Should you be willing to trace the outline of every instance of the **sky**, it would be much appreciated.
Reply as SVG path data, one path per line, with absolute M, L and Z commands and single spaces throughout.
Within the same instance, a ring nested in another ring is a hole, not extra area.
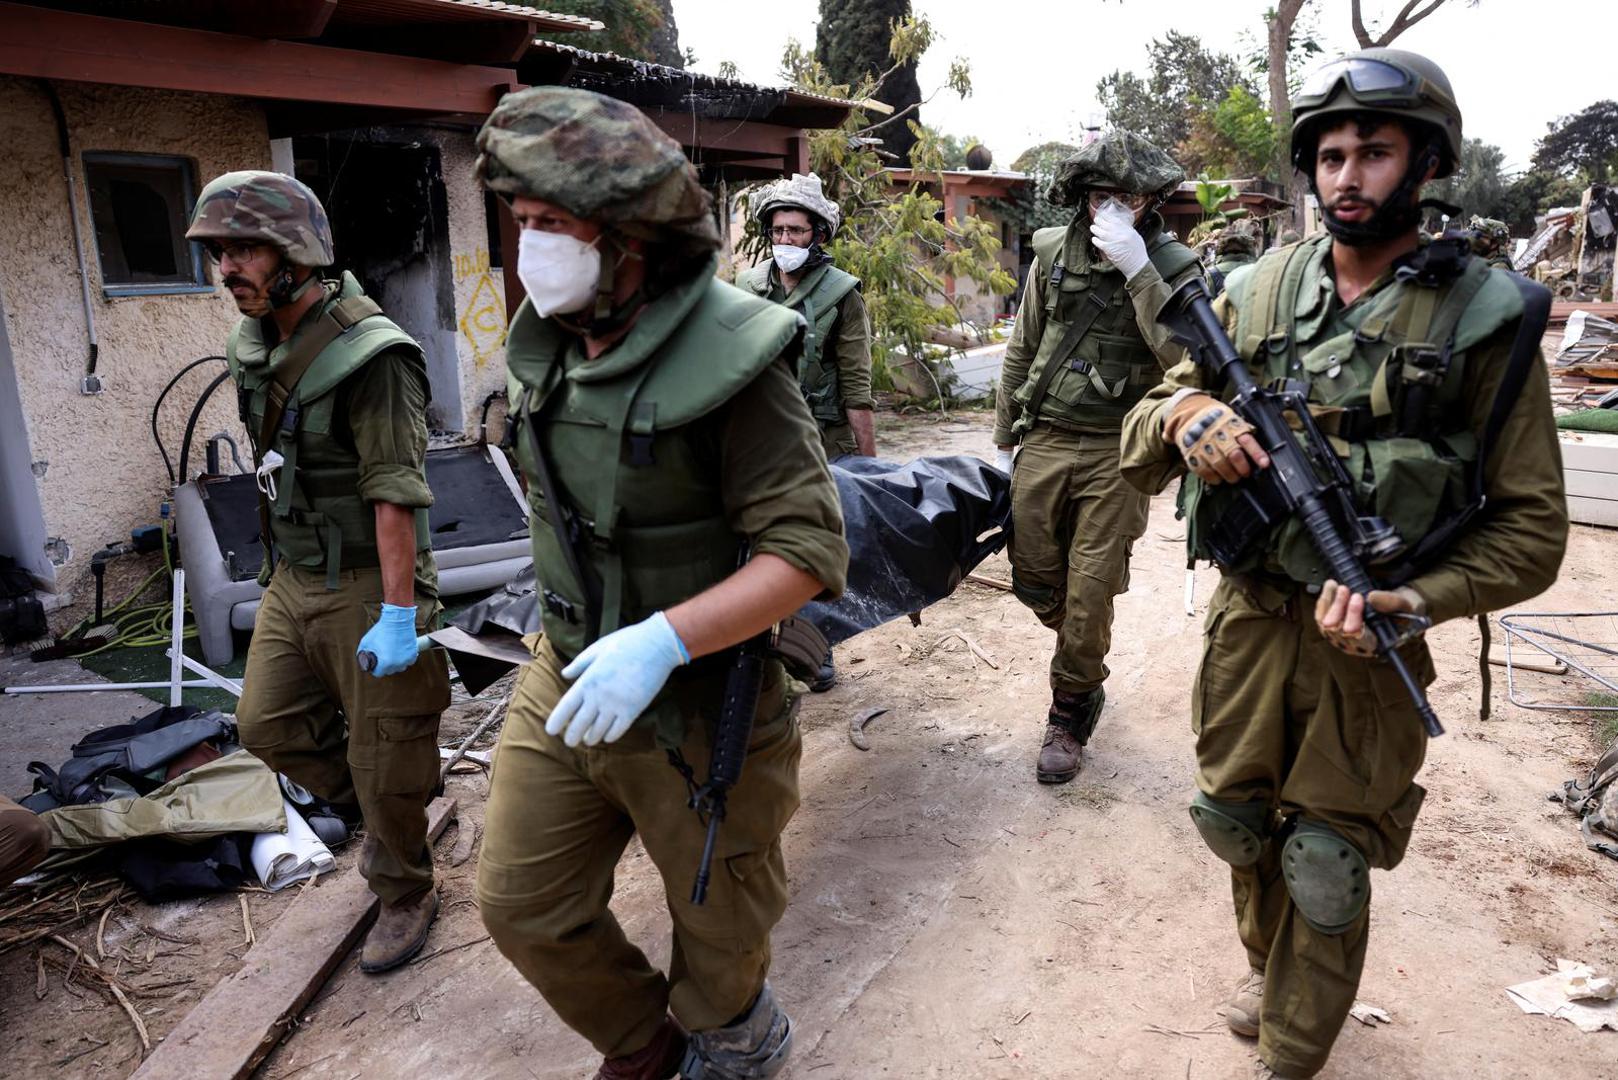
M 1195 35 L 1210 49 L 1246 55 L 1262 40 L 1264 12 L 1274 0 L 913 0 L 913 10 L 930 18 L 938 38 L 919 68 L 923 96 L 939 91 L 922 110 L 925 124 L 956 136 L 975 136 L 993 152 L 995 167 L 1006 169 L 1025 148 L 1050 140 L 1076 141 L 1078 133 L 1103 118 L 1094 90 L 1098 80 L 1115 69 L 1146 71 L 1148 43 L 1171 28 Z M 1475 7 L 1453 0 L 1398 39 L 1394 47 L 1421 52 L 1436 60 L 1450 77 L 1463 111 L 1464 133 L 1503 148 L 1508 172 L 1525 169 L 1548 122 L 1618 93 L 1618 68 L 1590 53 L 1579 54 L 1579 41 L 1608 40 L 1618 25 L 1618 2 L 1606 0 L 1483 0 Z M 712 73 L 726 59 L 736 64 L 743 80 L 779 86 L 779 59 L 789 37 L 813 48 L 819 0 L 766 0 L 744 5 L 728 0 L 673 0 L 680 45 L 696 52 L 695 70 Z M 1355 48 L 1347 0 L 1311 0 L 1317 34 L 1331 56 Z M 949 60 L 964 56 L 971 64 L 974 93 L 962 101 L 944 86 Z M 1399 0 L 1365 0 L 1365 16 L 1372 25 L 1393 17 Z

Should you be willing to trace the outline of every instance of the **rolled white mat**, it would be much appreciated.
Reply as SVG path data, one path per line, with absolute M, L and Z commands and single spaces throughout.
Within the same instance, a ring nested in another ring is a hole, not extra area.
M 334 867 L 335 859 L 329 848 L 321 841 L 295 806 L 283 797 L 283 806 L 287 822 L 286 833 L 268 832 L 256 835 L 251 848 L 251 862 L 261 882 L 269 891 L 274 892 L 320 873 L 326 873 Z

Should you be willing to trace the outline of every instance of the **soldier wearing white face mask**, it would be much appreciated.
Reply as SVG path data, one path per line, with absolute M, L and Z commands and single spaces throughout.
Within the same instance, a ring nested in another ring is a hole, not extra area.
M 1036 258 L 1001 372 L 994 435 L 1000 467 L 1011 472 L 1014 448 L 1021 443 L 1012 480 L 1013 535 L 1009 548 L 1014 594 L 1058 635 L 1051 667 L 1052 702 L 1035 774 L 1040 782 L 1064 783 L 1076 776 L 1103 705 L 1114 596 L 1126 590 L 1132 545 L 1147 525 L 1148 498 L 1123 482 L 1119 472 L 1119 434 L 1124 415 L 1184 353 L 1154 319 L 1172 289 L 1199 271 L 1196 254 L 1164 232 L 1156 207 L 1184 176 L 1170 156 L 1133 134 L 1113 132 L 1082 148 L 1060 166 L 1050 196 L 1053 203 L 1077 208 L 1069 226 L 1037 231 L 1033 239 Z
M 843 454 L 875 456 L 869 324 L 859 279 L 835 267 L 826 249 L 841 224 L 841 209 L 823 194 L 819 176 L 798 174 L 761 190 L 755 198 L 755 218 L 772 243 L 772 259 L 740 274 L 738 286 L 802 312 L 810 328 L 799 364 L 800 384 L 822 434 L 822 445 L 829 460 Z

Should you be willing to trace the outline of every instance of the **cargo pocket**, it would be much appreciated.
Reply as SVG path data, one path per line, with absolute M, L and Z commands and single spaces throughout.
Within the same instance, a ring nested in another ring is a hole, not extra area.
M 413 716 L 387 716 L 378 718 L 379 740 L 375 747 L 376 758 L 375 769 L 377 792 L 384 795 L 426 794 L 438 785 L 439 758 L 437 746 L 439 715 L 433 713 Z
M 1425 799 L 1426 791 L 1420 784 L 1411 783 L 1404 794 L 1382 817 L 1379 823 L 1383 851 L 1374 854 L 1370 865 L 1383 869 L 1393 869 L 1401 862 L 1405 855 L 1414 825 Z

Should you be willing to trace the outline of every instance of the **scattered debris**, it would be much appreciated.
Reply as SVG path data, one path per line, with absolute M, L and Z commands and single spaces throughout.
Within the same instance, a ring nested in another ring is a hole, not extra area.
M 1538 979 L 1506 988 L 1507 995 L 1525 1013 L 1567 1020 L 1587 1034 L 1607 1028 L 1618 1031 L 1618 998 L 1593 1002 L 1572 999 L 1567 988 L 1568 976 L 1586 966 L 1558 957 L 1557 972 Z
M 457 836 L 451 851 L 450 860 L 451 867 L 457 867 L 464 864 L 471 856 L 482 828 L 468 821 L 460 820 L 457 826 Z
M 1593 704 L 1585 698 L 1566 703 L 1531 700 L 1520 695 L 1516 677 L 1518 661 L 1525 653 L 1528 660 L 1538 666 L 1549 666 L 1555 661 L 1593 681 L 1604 691 L 1618 695 L 1618 612 L 1514 612 L 1498 618 L 1499 624 L 1505 633 L 1505 651 L 1508 680 L 1508 696 L 1512 703 L 1524 708 L 1546 710 L 1566 709 L 1605 712 L 1618 711 L 1618 705 Z
M 244 935 L 243 945 L 248 946 L 255 944 L 256 940 L 247 900 L 245 894 L 238 894 Z
M 867 752 L 870 748 L 870 744 L 864 730 L 865 726 L 876 717 L 884 714 L 889 710 L 883 707 L 864 710 L 851 719 L 848 736 L 851 743 L 860 750 Z
M 431 952 L 420 955 L 408 962 L 412 965 L 420 965 L 440 956 L 472 947 L 483 942 L 490 940 L 490 935 L 486 934 L 479 937 L 451 946 L 436 949 Z
M 949 629 L 921 654 L 929 655 L 944 643 L 952 638 L 958 639 L 966 645 L 973 655 L 993 669 L 998 670 L 999 664 L 959 627 Z
M 51 934 L 50 940 L 71 951 L 75 958 L 75 963 L 82 962 L 98 975 L 108 991 L 129 1017 L 134 1027 L 142 1047 L 142 1056 L 151 1052 L 151 1041 L 144 1022 L 115 978 L 103 970 L 96 959 L 83 952 L 79 947 L 59 935 Z
M 965 580 L 980 585 L 1002 591 L 1013 592 L 1013 586 L 1010 582 L 992 576 L 974 572 L 966 575 Z
M 1618 998 L 1618 981 L 1611 974 L 1599 973 L 1588 964 L 1577 964 L 1571 968 L 1560 971 L 1563 988 L 1570 1000 L 1581 1001 L 1585 1000 L 1608 1001 Z
M 1391 1017 L 1384 1009 L 1364 1002 L 1356 1001 L 1352 1007 L 1349 1015 L 1354 1019 L 1364 1025 L 1373 1027 L 1379 1024 L 1391 1024 Z

